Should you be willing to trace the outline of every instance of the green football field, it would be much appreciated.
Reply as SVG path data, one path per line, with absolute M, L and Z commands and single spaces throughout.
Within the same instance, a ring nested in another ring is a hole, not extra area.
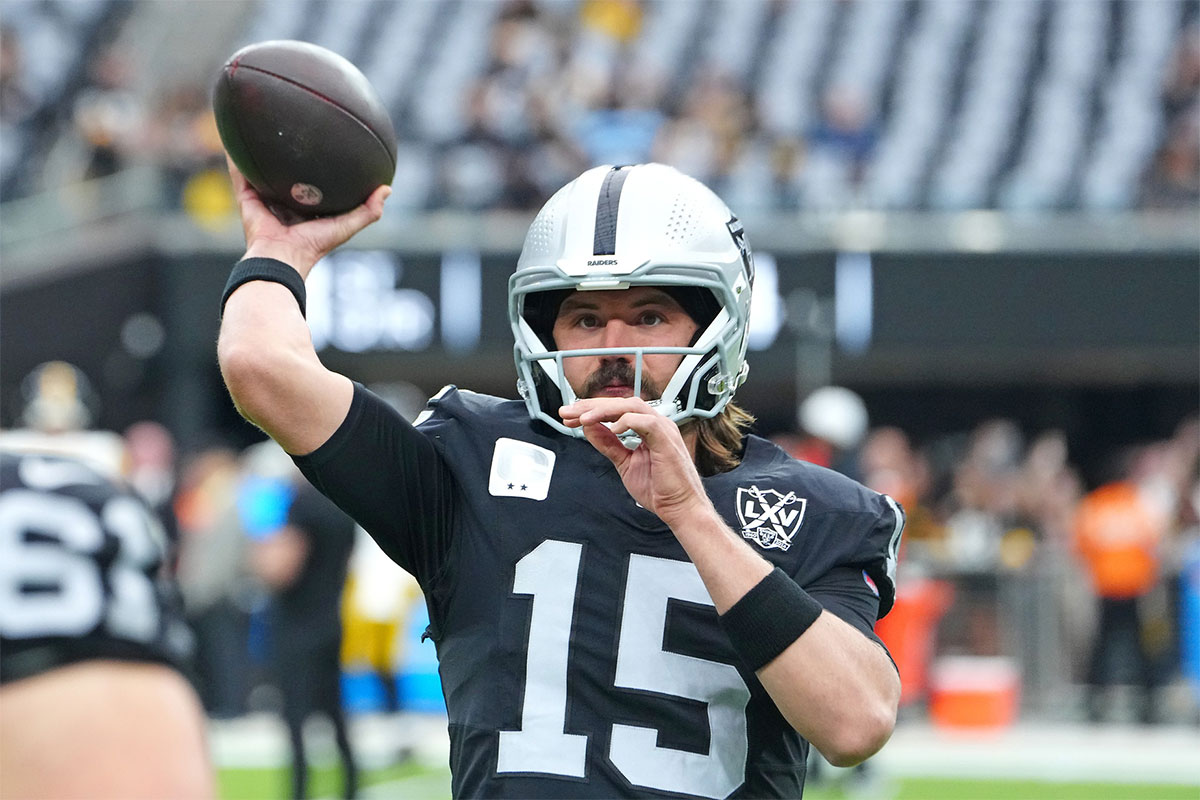
M 895 780 L 884 790 L 875 794 L 843 792 L 839 787 L 810 787 L 805 794 L 805 800 L 988 800 L 1196 800 L 1200 793 L 1196 787 L 1172 785 L 985 780 L 904 778 Z M 412 763 L 383 769 L 365 771 L 362 780 L 365 797 L 389 797 L 398 800 L 449 800 L 449 772 L 444 769 L 423 767 Z M 289 796 L 288 770 L 284 768 L 259 769 L 229 768 L 219 770 L 219 795 L 222 800 L 282 800 Z M 340 774 L 335 767 L 313 769 L 309 796 L 315 798 L 335 798 L 340 796 Z

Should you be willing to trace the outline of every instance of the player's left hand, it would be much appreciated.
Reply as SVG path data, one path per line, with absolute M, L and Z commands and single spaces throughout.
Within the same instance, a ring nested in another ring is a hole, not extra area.
M 587 440 L 612 462 L 631 496 L 641 505 L 654 513 L 669 525 L 683 516 L 710 505 L 692 457 L 677 425 L 640 398 L 634 397 L 585 398 L 560 409 L 560 416 L 567 427 L 581 427 Z M 634 450 L 628 449 L 618 436 L 631 430 L 641 438 L 642 444 Z

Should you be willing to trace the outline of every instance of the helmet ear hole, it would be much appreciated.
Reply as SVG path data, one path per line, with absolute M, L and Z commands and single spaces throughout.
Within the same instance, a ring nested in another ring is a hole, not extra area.
M 561 304 L 572 290 L 568 289 L 561 289 L 541 292 L 531 292 L 524 297 L 522 315 L 547 351 L 554 351 L 556 347 L 553 336 L 553 330 Z
M 688 286 L 671 286 L 663 288 L 684 310 L 696 324 L 698 330 L 696 338 L 709 326 L 721 309 L 721 304 L 712 291 L 700 287 Z
M 710 382 L 718 375 L 721 366 L 719 362 L 713 364 L 703 375 L 699 375 L 695 379 L 698 383 L 695 406 L 706 411 L 711 410 L 719 400 L 710 389 Z M 705 359 L 712 358 L 715 354 L 715 349 L 706 354 Z
M 563 404 L 563 396 L 558 387 L 538 368 L 534 374 L 534 388 L 541 409 L 555 418 L 560 419 L 558 410 Z

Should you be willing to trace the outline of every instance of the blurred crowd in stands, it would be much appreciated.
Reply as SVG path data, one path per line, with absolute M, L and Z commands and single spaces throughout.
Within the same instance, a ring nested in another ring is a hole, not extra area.
M 1101 721 L 1112 707 L 1103 694 L 1111 684 L 1134 684 L 1147 690 L 1136 712 L 1146 721 L 1200 719 L 1200 420 L 1188 418 L 1166 439 L 1135 443 L 1111 455 L 1092 485 L 1086 484 L 1061 431 L 1023 431 L 1009 419 L 989 419 L 968 430 L 915 443 L 901 427 L 872 426 L 862 397 L 843 387 L 824 387 L 811 393 L 798 408 L 796 429 L 771 438 L 797 457 L 837 469 L 899 499 L 909 515 L 899 563 L 897 608 L 885 633 L 905 677 L 907 703 L 920 703 L 932 660 L 946 654 L 1011 658 L 1025 675 L 1030 696 L 1071 686 L 1089 686 L 1082 707 L 1055 710 Z M 197 641 L 196 680 L 210 715 L 226 718 L 269 706 L 271 676 L 264 657 L 272 589 L 258 569 L 264 543 L 288 521 L 287 505 L 303 480 L 280 449 L 268 441 L 239 451 L 220 440 L 179 453 L 169 431 L 154 421 L 139 422 L 122 434 L 88 429 L 87 378 L 71 365 L 53 361 L 31 376 L 24 427 L 0 432 L 0 446 L 54 446 L 83 452 L 123 474 L 163 516 L 175 539 L 174 569 Z M 341 651 L 344 671 L 386 676 L 376 703 L 393 710 L 403 703 L 394 681 L 411 622 L 416 586 L 359 532 L 340 611 L 348 635 Z M 1191 707 L 1155 703 L 1161 686 L 1191 686 Z M 943 587 L 939 608 L 925 608 L 916 593 L 933 580 Z M 1006 606 L 1005 581 L 1029 596 L 1024 610 Z
M 915 2 L 639 2 L 635 0 L 525 0 L 465 4 L 351 3 L 336 16 L 318 3 L 265 0 L 251 5 L 246 35 L 252 38 L 307 38 L 334 46 L 361 66 L 388 102 L 402 139 L 393 207 L 407 209 L 536 209 L 555 188 L 593 164 L 664 161 L 708 183 L 745 216 L 757 209 L 832 211 L 859 208 L 915 210 L 1188 207 L 1200 204 L 1200 5 L 1193 0 L 1153 0 L 1107 4 L 1005 0 L 993 3 Z M 209 109 L 210 75 L 168 86 L 133 80 L 134 56 L 113 46 L 122 21 L 138 4 L 103 0 L 60 2 L 9 1 L 5 3 L 0 91 L 0 192 L 6 200 L 148 162 L 165 170 L 165 205 L 187 207 L 205 219 L 230 213 L 220 145 Z M 457 63 L 435 57 L 430 47 L 460 51 Z
M 835 468 L 900 501 L 908 516 L 900 559 L 897 610 L 879 627 L 905 677 L 905 702 L 920 700 L 934 655 L 1008 656 L 1018 665 L 1035 697 L 1054 687 L 1047 678 L 1048 644 L 1058 643 L 1064 679 L 1086 686 L 1083 713 L 1096 723 L 1113 717 L 1107 689 L 1119 683 L 1141 687 L 1131 715 L 1147 723 L 1170 717 L 1159 690 L 1176 678 L 1185 677 L 1200 700 L 1200 493 L 1200 418 L 1183 419 L 1169 438 L 1125 446 L 1094 471 L 1096 485 L 1087 485 L 1070 455 L 1065 434 L 1055 429 L 1029 435 L 1009 419 L 987 419 L 970 430 L 915 444 L 901 427 L 869 427 L 866 407 L 856 394 L 839 386 L 815 390 L 799 407 L 797 432 L 773 437 L 794 456 Z M 1013 602 L 1006 581 L 1019 592 L 1044 595 L 1049 602 Z

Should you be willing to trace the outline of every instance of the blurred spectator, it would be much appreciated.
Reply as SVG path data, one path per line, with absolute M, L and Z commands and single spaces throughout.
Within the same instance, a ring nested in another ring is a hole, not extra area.
M 378 678 L 383 690 L 382 709 L 386 714 L 401 711 L 401 700 L 397 683 L 397 668 L 402 656 L 404 626 L 415 603 L 423 600 L 419 586 L 414 578 L 392 561 L 363 529 L 358 528 L 343 597 L 342 614 L 344 633 L 340 660 L 348 672 L 371 672 Z
M 513 171 L 508 164 L 513 152 L 503 137 L 496 132 L 488 101 L 489 86 L 486 78 L 484 83 L 476 87 L 470 94 L 467 113 L 468 125 L 463 135 L 446 149 L 441 164 L 440 185 L 441 189 L 440 200 L 450 207 L 469 210 L 480 210 L 496 206 L 522 205 L 524 201 L 520 189 L 514 193 L 508 182 Z
M 944 531 L 928 506 L 929 468 L 924 456 L 914 449 L 907 434 L 895 426 L 875 428 L 866 437 L 859 454 L 859 468 L 864 486 L 889 495 L 902 505 L 906 516 L 905 532 L 901 542 L 895 604 L 891 613 L 877 624 L 876 632 L 888 647 L 901 676 L 902 688 L 900 706 L 902 710 L 927 699 L 930 668 L 939 644 L 939 624 L 954 602 L 955 590 L 951 580 L 928 577 L 930 564 L 944 562 Z
M 578 16 L 571 27 L 576 35 L 565 55 L 566 61 L 561 79 L 565 88 L 566 110 L 573 115 L 586 109 L 602 107 L 611 101 L 614 88 L 623 82 L 617 75 L 626 58 L 628 46 L 638 37 L 642 28 L 642 5 L 634 0 L 583 0 L 578 9 Z M 623 101 L 639 101 L 643 99 L 620 92 Z
M 86 374 L 72 364 L 62 361 L 50 361 L 35 367 L 21 382 L 23 407 L 20 419 L 21 427 L 0 432 L 0 445 L 11 447 L 25 447 L 35 445 L 44 452 L 52 452 L 84 460 L 108 477 L 121 476 L 125 465 L 125 443 L 119 435 L 111 431 L 90 429 L 98 411 L 99 401 Z
M 634 40 L 640 32 L 643 20 L 642 3 L 638 0 L 584 0 L 579 11 L 579 17 L 582 27 L 596 38 L 600 38 L 624 45 Z
M 797 407 L 797 420 L 801 436 L 776 436 L 776 442 L 796 458 L 837 470 L 857 480 L 862 479 L 857 460 L 857 451 L 867 433 L 868 425 L 867 409 L 861 397 L 850 389 L 838 386 L 826 386 L 813 390 Z
M 678 113 L 674 114 L 663 127 L 654 149 L 654 159 L 674 166 L 719 190 L 727 179 L 745 139 L 756 127 L 747 94 L 726 76 L 711 70 L 702 74 L 689 85 Z
M 822 105 L 823 116 L 810 137 L 813 149 L 827 150 L 844 160 L 851 170 L 851 176 L 856 182 L 861 175 L 861 171 L 873 153 L 878 137 L 877 123 L 861 91 L 853 85 L 843 85 L 830 87 L 825 94 Z
M 188 621 L 197 638 L 194 679 L 208 715 L 222 720 L 244 714 L 249 681 L 248 636 L 249 623 L 248 606 L 249 579 L 245 542 L 236 507 L 238 458 L 229 448 L 213 447 L 185 457 L 175 507 L 180 529 L 179 581 Z
M 523 157 L 548 129 L 539 125 L 541 114 L 534 108 L 539 92 L 545 92 L 558 65 L 558 47 L 536 4 L 529 2 L 506 3 L 491 32 L 488 68 L 465 95 L 467 125 L 464 133 L 444 151 L 440 166 L 440 201 L 451 207 L 476 210 L 492 207 L 517 208 L 535 207 L 541 202 Z
M 1143 205 L 1152 208 L 1170 208 L 1193 207 L 1200 203 L 1200 25 L 1194 22 L 1180 33 L 1166 70 L 1162 94 L 1162 109 L 1165 125 L 1165 134 L 1162 142 L 1155 152 L 1143 179 Z
M 183 83 L 169 88 L 148 117 L 145 134 L 146 148 L 164 169 L 165 185 L 165 203 L 172 208 L 185 207 L 193 217 L 205 222 L 213 218 L 224 223 L 233 212 L 232 194 L 227 181 L 224 153 L 216 126 L 207 88 L 200 83 Z M 219 185 L 224 191 L 214 195 L 206 176 L 216 171 L 222 179 Z
M 561 130 L 545 98 L 534 96 L 530 104 L 532 135 L 530 143 L 519 151 L 517 158 L 510 162 L 510 179 L 521 188 L 509 191 L 516 208 L 537 209 L 555 191 L 588 166 L 585 155 L 575 141 Z
M 920 553 L 923 560 L 929 560 L 930 548 L 939 548 L 944 542 L 945 531 L 930 507 L 930 468 L 924 455 L 914 449 L 908 435 L 894 425 L 873 429 L 864 442 L 859 455 L 859 469 L 864 484 L 874 490 L 888 494 L 900 503 L 906 514 L 905 533 L 901 543 L 904 552 Z M 937 550 L 938 560 L 944 560 L 944 551 Z
M 1163 552 L 1163 569 L 1166 601 L 1160 608 L 1161 623 L 1156 626 L 1154 618 L 1150 619 L 1150 647 L 1162 651 L 1160 675 L 1164 682 L 1171 677 L 1170 670 L 1182 666 L 1188 657 L 1188 648 L 1200 648 L 1200 627 L 1188 628 L 1188 620 L 1184 614 L 1189 591 L 1196 591 L 1196 584 L 1189 584 L 1189 562 L 1200 550 L 1200 422 L 1199 418 L 1192 416 L 1181 421 L 1171 437 L 1164 441 L 1158 491 L 1159 503 L 1169 517 L 1167 540 Z
M 635 164 L 649 161 L 652 147 L 662 122 L 662 114 L 655 108 L 641 107 L 619 88 L 613 87 L 596 106 L 582 113 L 574 129 L 575 137 L 589 164 Z
M 17 126 L 29 119 L 36 109 L 36 101 L 26 85 L 23 64 L 24 54 L 20 37 L 16 29 L 8 25 L 0 25 L 0 121 L 7 131 L 10 126 Z
M 489 66 L 465 95 L 467 126 L 462 136 L 443 151 L 439 167 L 440 190 L 435 202 L 457 208 L 476 210 L 491 208 L 530 209 L 539 207 L 552 191 L 586 167 L 578 147 L 560 128 L 565 115 L 561 108 L 568 81 L 564 75 L 564 45 L 556 19 L 537 3 L 507 2 L 491 33 Z
M 1017 504 L 1024 521 L 1031 525 L 1043 540 L 1064 544 L 1070 541 L 1074 510 L 1082 494 L 1082 481 L 1076 469 L 1069 463 L 1066 436 L 1062 431 L 1054 430 L 1039 435 L 1028 449 L 1017 478 Z
M 24 54 L 20 37 L 16 29 L 6 24 L 0 26 L 0 138 L 5 144 L 0 150 L 0 194 L 6 198 L 19 188 L 23 155 L 28 141 L 32 135 L 31 120 L 37 108 L 36 100 L 27 86 L 23 60 Z
M 828 88 L 823 95 L 820 120 L 809 134 L 803 171 L 801 201 L 806 208 L 840 210 L 857 204 L 858 192 L 865 170 L 874 155 L 879 136 L 879 123 L 861 90 L 853 85 L 836 85 Z
M 663 120 L 656 91 L 641 71 L 630 64 L 628 48 L 641 32 L 642 16 L 640 4 L 626 0 L 606 1 L 586 0 L 579 8 L 577 35 L 569 51 L 563 79 L 566 102 L 562 116 L 576 145 L 583 152 L 585 167 L 601 164 L 634 164 L 649 161 L 655 139 Z
M 478 104 L 479 123 L 499 139 L 517 145 L 528 140 L 530 132 L 531 105 L 539 94 L 549 89 L 556 79 L 561 57 L 561 47 L 541 9 L 535 4 L 527 2 L 509 3 L 501 14 L 492 31 L 490 45 L 491 59 L 487 70 L 469 97 L 472 103 Z
M 127 428 L 124 433 L 126 456 L 125 475 L 130 484 L 155 513 L 162 525 L 167 536 L 168 545 L 167 564 L 173 575 L 177 567 L 179 536 L 178 524 L 174 510 L 175 492 L 177 477 L 174 439 L 166 427 L 156 422 L 147 420 L 135 423 Z
M 1090 720 L 1097 723 L 1107 716 L 1106 689 L 1118 680 L 1118 671 L 1129 664 L 1135 668 L 1134 678 L 1143 692 L 1136 712 L 1143 723 L 1155 719 L 1154 694 L 1158 680 L 1146 642 L 1142 602 L 1160 585 L 1162 549 L 1169 521 L 1155 485 L 1160 475 L 1157 448 L 1145 448 L 1135 458 L 1128 478 L 1102 486 L 1083 497 L 1076 512 L 1074 528 L 1075 548 L 1089 576 L 1097 599 L 1098 619 L 1088 674 L 1087 712 Z
M 1036 535 L 1024 518 L 1019 503 L 1020 474 L 1025 455 L 1025 439 L 1019 427 L 1010 419 L 985 420 L 961 440 L 955 439 L 941 457 L 951 459 L 940 467 L 948 474 L 948 488 L 932 502 L 937 522 L 928 528 L 932 537 L 922 542 L 920 535 L 906 543 L 910 557 L 929 557 L 932 566 L 957 575 L 955 611 L 948 620 L 944 637 L 968 655 L 999 656 L 1014 649 L 1011 633 L 1024 620 L 1006 621 L 999 614 L 1005 569 L 1022 570 L 1030 564 L 1037 545 Z
M 1163 85 L 1163 103 L 1165 114 L 1168 119 L 1174 119 L 1195 109 L 1200 100 L 1200 24 L 1194 21 L 1177 36 L 1175 48 L 1167 67 Z
M 77 96 L 73 115 L 76 133 L 88 150 L 82 177 L 86 179 L 102 177 L 118 172 L 143 153 L 146 114 L 142 100 L 132 88 L 132 68 L 127 57 L 114 46 L 100 53 L 88 67 L 89 85 Z
M 996 562 L 1002 537 L 1008 528 L 1017 518 L 1017 496 L 1018 476 L 1024 452 L 1024 437 L 1015 422 L 1006 419 L 985 421 L 972 432 L 965 455 L 954 470 L 953 491 L 946 527 L 948 554 L 955 563 L 964 568 L 990 569 Z
M 1194 106 L 1170 122 L 1165 141 L 1154 155 L 1144 182 L 1142 204 L 1149 208 L 1189 208 L 1200 204 L 1200 106 Z
M 1193 457 L 1190 478 L 1184 487 L 1181 499 L 1179 520 L 1180 528 L 1176 542 L 1176 557 L 1179 574 L 1177 579 L 1178 595 L 1175 606 L 1178 610 L 1177 643 L 1182 675 L 1189 683 L 1195 705 L 1200 706 L 1200 459 Z M 1193 419 L 1182 425 L 1178 439 L 1194 449 L 1200 441 L 1200 425 Z
M 254 541 L 250 554 L 254 572 L 273 595 L 270 610 L 273 672 L 283 700 L 282 715 L 288 730 L 292 756 L 291 796 L 296 800 L 308 797 L 308 765 L 303 734 L 305 720 L 314 713 L 324 714 L 332 724 L 343 767 L 343 798 L 355 798 L 358 790 L 358 770 L 349 738 L 341 697 L 340 655 L 342 640 L 340 609 L 350 556 L 355 542 L 355 523 L 300 476 L 283 450 L 270 441 L 251 447 L 246 454 L 246 475 L 258 483 L 254 488 L 266 501 L 258 520 L 247 524 Z M 262 506 L 264 501 L 245 496 L 242 501 Z M 281 510 L 284 516 L 283 524 L 271 524 Z

